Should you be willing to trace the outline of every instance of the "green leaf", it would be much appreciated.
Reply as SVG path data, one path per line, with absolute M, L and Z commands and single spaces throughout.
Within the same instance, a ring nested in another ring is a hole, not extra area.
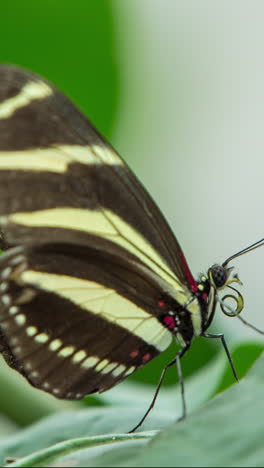
M 130 387 L 126 383 L 117 391 L 108 392 L 105 401 L 114 405 L 112 408 L 106 407 L 85 409 L 57 414 L 47 418 L 3 440 L 0 444 L 0 462 L 4 463 L 6 457 L 24 457 L 16 462 L 14 466 L 47 466 L 54 463 L 69 466 L 204 466 L 204 456 L 206 461 L 210 460 L 210 465 L 217 466 L 219 460 L 224 464 L 222 452 L 227 440 L 235 441 L 237 447 L 241 443 L 240 450 L 246 444 L 254 444 L 251 432 L 255 433 L 253 421 L 259 420 L 256 424 L 257 430 L 263 431 L 264 427 L 262 420 L 262 397 L 264 384 L 263 357 L 250 373 L 249 377 L 205 405 L 201 406 L 217 386 L 226 366 L 226 356 L 222 354 L 204 370 L 187 379 L 186 386 L 188 392 L 187 399 L 189 408 L 196 409 L 184 422 L 175 424 L 176 410 L 180 405 L 178 390 L 164 389 L 158 405 L 144 424 L 144 429 L 150 431 L 134 435 L 125 433 L 138 422 L 145 410 L 140 402 L 140 396 L 144 399 L 152 396 L 152 392 L 147 389 L 140 395 L 144 387 L 136 384 Z M 169 429 L 163 429 L 150 445 L 148 442 L 156 433 L 152 430 L 163 428 L 169 425 Z M 233 466 L 238 466 L 235 457 L 240 452 L 229 449 L 234 459 Z M 207 447 L 213 447 L 208 456 Z M 250 429 L 250 434 L 246 431 L 247 423 Z M 260 448 L 257 443 L 255 449 L 256 453 Z M 123 405 L 127 397 L 127 406 Z
M 87 443 L 90 447 L 90 437 L 99 436 L 109 434 L 109 440 L 112 440 L 112 434 L 123 433 L 123 435 L 135 425 L 142 415 L 142 409 L 136 407 L 131 410 L 131 407 L 125 408 L 99 408 L 98 407 L 60 413 L 48 417 L 38 423 L 16 433 L 10 437 L 1 441 L 0 446 L 0 465 L 1 467 L 7 457 L 23 457 L 35 452 L 63 441 L 70 441 L 82 437 L 89 438 Z M 175 420 L 174 414 L 158 412 L 146 423 L 145 427 L 163 427 Z
M 117 446 L 118 444 L 122 445 L 122 449 L 128 443 L 135 445 L 142 445 L 150 439 L 154 435 L 151 433 L 141 433 L 139 434 L 122 434 L 88 437 L 90 438 L 82 438 L 66 441 L 65 442 L 35 453 L 18 461 L 14 461 L 12 467 L 54 466 L 53 462 L 57 462 L 57 456 L 67 456 L 68 452 L 70 456 L 67 466 L 71 466 L 73 461 L 72 454 L 81 451 L 78 458 L 74 457 L 78 464 L 81 456 L 82 459 L 85 452 L 87 457 L 90 458 L 98 448 L 102 449 L 102 447 L 112 445 Z
M 103 403 L 113 406 L 110 408 L 100 408 L 79 410 L 78 402 L 75 406 L 75 411 L 69 411 L 46 418 L 23 431 L 19 432 L 0 444 L 0 459 L 4 460 L 5 456 L 13 456 L 18 457 L 27 455 L 35 451 L 52 445 L 62 441 L 84 436 L 91 436 L 116 432 L 126 432 L 133 428 L 142 417 L 149 405 L 153 397 L 154 387 L 141 384 L 125 382 L 100 397 Z M 196 373 L 193 377 L 186 379 L 186 397 L 189 410 L 199 406 L 209 398 L 215 389 L 220 377 L 224 371 L 226 364 L 226 357 L 222 354 L 204 369 Z M 156 405 L 143 427 L 145 429 L 154 429 L 161 428 L 175 421 L 181 414 L 181 403 L 179 389 L 176 385 L 170 388 L 162 388 Z M 18 415 L 23 414 L 30 405 L 30 401 L 37 407 L 37 399 L 39 395 L 39 404 L 41 409 L 46 403 L 46 398 L 55 405 L 58 401 L 29 386 L 18 374 L 13 372 L 10 376 L 10 381 L 6 380 L 2 388 L 9 388 L 13 379 L 21 381 L 21 395 L 17 395 L 17 399 L 8 403 L 8 392 L 2 396 L 3 402 L 2 408 L 7 405 L 9 415 L 13 415 L 12 410 L 18 414 L 14 419 L 18 419 Z M 85 399 L 90 401 L 90 396 Z M 74 408 L 74 402 L 70 408 Z
M 224 352 L 222 352 L 204 368 L 201 369 L 191 376 L 185 379 L 185 394 L 189 412 L 202 405 L 201 404 L 207 401 L 211 396 L 217 392 L 224 373 L 228 364 L 226 356 Z M 149 405 L 154 395 L 155 388 L 153 386 L 130 382 L 124 382 L 101 396 L 101 400 L 105 403 L 118 406 L 122 405 L 126 406 L 129 404 L 133 405 L 137 404 L 137 407 L 142 407 L 142 416 Z M 161 411 L 174 412 L 174 419 L 181 417 L 181 403 L 179 391 L 179 386 L 174 385 L 166 388 L 162 387 L 156 403 L 154 411 Z M 174 372 L 177 372 L 175 367 Z
M 248 342 L 246 343 L 242 343 L 236 346 L 236 347 L 232 352 L 232 357 L 236 370 L 237 374 L 240 379 L 245 375 L 263 351 L 264 349 L 263 345 L 259 343 L 253 342 Z M 230 366 L 228 365 L 225 370 L 219 383 L 216 393 L 218 393 L 224 390 L 234 383 L 234 379 L 232 374 L 230 371 Z
M 131 466 L 135 467 L 146 466 L 158 467 L 163 466 L 183 467 L 188 466 L 198 467 L 207 466 L 234 466 L 263 466 L 264 452 L 263 438 L 264 424 L 263 418 L 264 406 L 263 392 L 264 388 L 264 357 L 262 357 L 254 367 L 249 376 L 240 384 L 234 386 L 224 393 L 219 395 L 185 421 L 172 425 L 142 446 L 142 441 L 132 437 L 123 441 L 119 440 L 119 444 L 109 442 L 103 448 L 98 444 L 92 448 L 79 450 L 56 460 L 56 464 L 63 466 L 107 466 Z M 142 435 L 146 437 L 151 437 L 151 433 Z M 20 462 L 14 466 L 24 466 Z M 36 464 L 30 466 L 40 466 Z
M 1 383 L 0 390 L 0 413 L 4 415 L 16 424 L 23 426 L 29 424 L 58 411 L 64 411 L 75 408 L 76 404 L 80 406 L 82 405 L 78 402 L 72 403 L 72 402 L 55 399 L 54 397 L 29 385 L 25 378 L 8 366 L 0 355 L 0 379 Z

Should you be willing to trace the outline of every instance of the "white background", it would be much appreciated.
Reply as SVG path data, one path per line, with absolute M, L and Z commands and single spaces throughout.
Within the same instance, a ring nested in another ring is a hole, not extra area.
M 121 106 L 113 143 L 152 194 L 169 221 L 186 255 L 194 276 L 216 262 L 221 262 L 237 251 L 264 237 L 264 215 L 263 210 L 264 176 L 264 2 L 260 0 L 247 1 L 241 0 L 113 0 L 118 28 L 119 57 L 124 75 L 120 76 L 122 87 Z M 243 316 L 264 329 L 264 247 L 235 261 L 235 265 L 244 284 L 243 289 L 246 304 Z M 243 336 L 260 339 L 236 319 L 227 319 L 219 312 L 216 319 L 217 329 L 237 341 Z

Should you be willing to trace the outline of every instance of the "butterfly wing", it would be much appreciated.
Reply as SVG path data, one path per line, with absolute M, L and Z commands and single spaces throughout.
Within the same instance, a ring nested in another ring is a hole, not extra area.
M 11 249 L 1 260 L 1 289 L 5 291 L 0 297 L 1 327 L 4 333 L 1 341 L 3 354 L 9 363 L 23 374 L 35 386 L 62 398 L 76 399 L 97 391 L 102 392 L 134 372 L 167 348 L 173 336 L 159 321 L 158 299 L 162 293 L 162 289 L 155 279 L 146 274 L 138 264 L 87 246 L 83 247 L 63 244 L 49 244 L 37 249 Z
M 163 216 L 144 188 L 120 157 L 67 98 L 48 82 L 28 71 L 13 66 L 1 65 L 0 70 L 0 182 L 1 186 L 0 215 L 7 217 L 1 223 L 13 224 L 11 229 L 7 226 L 3 228 L 6 243 L 13 245 L 35 241 L 34 227 L 47 227 L 73 229 L 85 232 L 93 232 L 102 237 L 112 240 L 136 255 L 167 280 L 178 281 L 190 288 L 195 284 L 179 245 Z M 48 232 L 42 230 L 43 236 Z
M 0 270 L 2 283 L 0 308 L 2 333 L 0 339 L 2 351 L 9 364 L 25 375 L 32 384 L 63 398 L 81 398 L 84 394 L 106 390 L 146 363 L 167 347 L 172 335 L 160 320 L 162 315 L 158 302 L 164 294 L 170 295 L 180 307 L 190 302 L 196 285 L 179 246 L 167 223 L 157 207 L 140 183 L 118 155 L 68 99 L 49 83 L 32 73 L 13 66 L 3 65 L 0 69 L 0 210 L 1 246 L 8 251 L 1 257 Z M 185 333 L 193 335 L 191 320 Z M 194 301 L 192 305 L 197 316 L 198 306 Z

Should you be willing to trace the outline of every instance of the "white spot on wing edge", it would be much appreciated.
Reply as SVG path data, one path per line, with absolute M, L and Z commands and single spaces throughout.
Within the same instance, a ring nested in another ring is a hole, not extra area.
M 74 353 L 75 349 L 75 347 L 73 346 L 68 346 L 63 348 L 59 351 L 58 356 L 65 358 L 68 357 Z
M 6 305 L 6 307 L 10 306 L 11 302 L 11 299 L 9 295 L 7 294 L 5 294 L 1 296 L 1 300 L 5 307 Z
M 63 343 L 60 339 L 56 339 L 52 341 L 49 346 L 50 351 L 53 351 L 54 352 L 58 350 L 63 344 Z
M 117 368 L 113 370 L 112 374 L 116 377 L 120 376 L 126 369 L 126 366 L 122 364 L 120 364 Z
M 103 374 L 106 374 L 111 373 L 113 369 L 117 367 L 119 364 L 116 362 L 111 362 L 113 363 L 109 363 L 106 367 L 101 370 L 102 375 Z
M 42 333 L 38 334 L 38 335 L 34 337 L 35 341 L 42 344 L 46 343 L 49 339 L 50 338 L 48 334 L 45 333 Z
M 12 268 L 10 267 L 6 267 L 1 273 L 1 278 L 5 280 L 9 278 L 11 273 L 12 273 Z
M 17 110 L 22 108 L 26 106 L 34 100 L 39 99 L 43 99 L 53 94 L 53 90 L 49 85 L 44 82 L 39 80 L 40 81 L 31 81 L 25 84 L 18 94 L 7 99 L 0 104 L 0 119 L 6 119 L 11 117 Z
M 31 337 L 37 334 L 38 332 L 37 328 L 34 326 L 30 326 L 26 328 L 26 331 L 27 335 Z
M 95 371 L 99 371 L 98 372 L 102 371 L 103 368 L 107 366 L 106 365 L 110 364 L 109 363 L 109 360 L 108 359 L 104 359 L 98 363 L 95 369 Z
M 48 382 L 44 382 L 42 386 L 44 389 L 49 390 L 50 388 L 50 384 Z
M 11 306 L 9 309 L 9 314 L 13 316 L 14 315 L 16 315 L 18 313 L 19 309 L 17 306 Z
M 100 358 L 95 356 L 94 356 L 87 358 L 81 365 L 81 367 L 89 369 L 95 366 L 100 360 Z
M 25 325 L 26 321 L 26 316 L 23 314 L 19 314 L 15 316 L 15 322 L 20 326 L 21 326 Z
M 136 366 L 131 366 L 125 373 L 125 375 L 126 377 L 130 375 L 136 370 Z
M 32 370 L 33 367 L 31 362 L 27 361 L 24 366 L 25 369 L 29 371 Z
M 79 363 L 84 360 L 87 356 L 87 355 L 86 351 L 82 350 L 81 350 L 74 354 L 74 356 L 72 358 L 72 362 L 75 364 Z

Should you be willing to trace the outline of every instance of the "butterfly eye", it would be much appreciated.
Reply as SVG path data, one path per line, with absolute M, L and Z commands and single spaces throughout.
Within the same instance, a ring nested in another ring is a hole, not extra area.
M 220 265 L 213 265 L 209 270 L 208 275 L 209 273 L 209 277 L 211 277 L 214 284 L 216 288 L 221 288 L 225 285 L 228 278 L 229 274 L 228 270 L 224 267 Z

